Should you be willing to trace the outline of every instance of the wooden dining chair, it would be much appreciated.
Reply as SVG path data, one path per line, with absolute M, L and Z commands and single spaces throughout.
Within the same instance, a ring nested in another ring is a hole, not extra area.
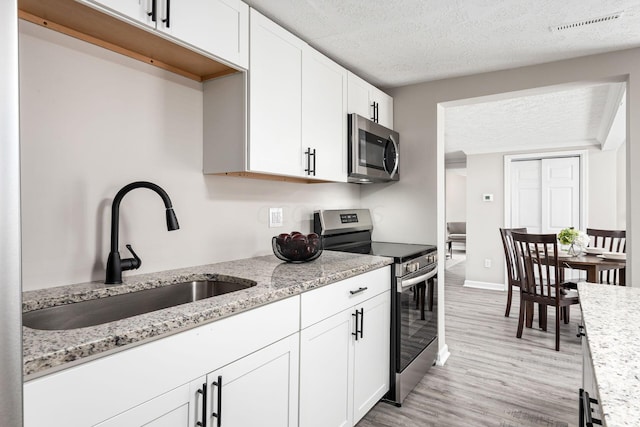
M 608 230 L 587 228 L 586 232 L 590 239 L 589 247 L 601 248 L 610 252 L 617 252 L 626 253 L 626 230 Z M 599 283 L 615 284 L 619 284 L 619 274 L 618 269 L 612 269 L 600 271 Z
M 559 352 L 560 344 L 560 321 L 563 316 L 567 324 L 569 306 L 580 302 L 576 290 L 568 289 L 562 280 L 563 276 L 562 268 L 558 257 L 557 236 L 553 234 L 532 234 L 511 232 L 515 250 L 515 265 L 521 278 L 520 307 L 517 337 L 521 339 L 525 319 L 526 303 L 537 303 L 544 308 L 545 315 L 547 306 L 555 307 L 556 314 L 555 341 L 555 350 Z M 544 324 L 546 331 L 546 318 Z M 564 311 L 564 315 L 560 314 Z
M 514 232 L 526 233 L 526 228 L 499 228 L 504 250 L 507 269 L 507 280 L 508 288 L 507 303 L 505 313 L 505 317 L 509 317 L 511 307 L 513 291 L 513 287 L 521 288 L 521 279 L 515 264 L 515 250 L 512 239 L 511 233 Z

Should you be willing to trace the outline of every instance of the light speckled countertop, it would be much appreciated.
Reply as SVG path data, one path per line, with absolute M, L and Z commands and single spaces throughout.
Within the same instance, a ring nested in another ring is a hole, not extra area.
M 317 260 L 301 264 L 284 263 L 272 255 L 174 270 L 125 277 L 122 285 L 106 285 L 101 282 L 94 282 L 23 292 L 23 312 L 64 304 L 138 291 L 187 281 L 224 276 L 231 276 L 256 281 L 256 286 L 243 290 L 91 327 L 52 331 L 39 330 L 23 327 L 24 374 L 28 379 L 61 369 L 80 360 L 108 354 L 123 347 L 155 337 L 188 329 L 229 315 L 247 310 L 391 264 L 393 260 L 389 258 L 329 251 L 325 251 Z
M 639 426 L 640 421 L 640 334 L 637 329 L 640 324 L 640 289 L 617 286 L 610 286 L 599 284 L 579 283 L 578 288 L 581 304 L 582 315 L 588 339 L 589 347 L 593 362 L 593 367 L 605 423 L 608 427 Z

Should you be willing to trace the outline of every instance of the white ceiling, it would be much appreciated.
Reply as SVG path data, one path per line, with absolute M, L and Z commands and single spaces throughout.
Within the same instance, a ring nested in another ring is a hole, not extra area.
M 512 68 L 640 46 L 640 1 L 636 0 L 245 0 L 248 4 L 300 37 L 316 48 L 375 85 L 385 89 L 414 83 Z M 550 27 L 603 16 L 620 11 L 624 14 L 618 19 L 598 23 L 564 31 L 551 31 Z
M 512 68 L 640 46 L 640 0 L 245 0 L 248 4 L 300 37 L 311 45 L 378 87 L 389 88 L 415 83 Z M 609 132 L 616 116 L 623 88 L 621 84 L 601 84 L 593 86 L 574 87 L 554 92 L 446 108 L 446 136 L 447 158 L 465 158 L 464 153 L 474 153 L 586 146 L 615 146 L 606 142 L 615 136 L 624 139 L 624 118 L 618 118 L 616 131 Z M 559 31 L 550 27 L 607 16 L 616 12 L 623 12 L 619 18 Z
M 460 152 L 467 154 L 529 150 L 546 150 L 567 147 L 584 148 L 591 147 L 612 149 L 616 148 L 624 141 L 625 119 L 625 108 L 619 108 L 624 101 L 625 83 L 584 85 L 557 91 L 510 98 L 445 108 L 445 130 L 446 152 L 450 154 Z M 618 112 L 621 119 L 613 123 Z M 622 135 L 618 130 L 622 125 Z

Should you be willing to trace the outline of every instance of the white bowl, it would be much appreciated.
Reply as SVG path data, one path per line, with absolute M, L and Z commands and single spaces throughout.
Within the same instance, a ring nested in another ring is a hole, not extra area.
M 603 248 L 592 247 L 588 247 L 584 250 L 589 254 L 595 254 L 593 255 L 601 254 L 605 253 L 605 249 Z
M 602 255 L 605 259 L 616 260 L 626 260 L 626 253 L 612 252 L 603 252 Z

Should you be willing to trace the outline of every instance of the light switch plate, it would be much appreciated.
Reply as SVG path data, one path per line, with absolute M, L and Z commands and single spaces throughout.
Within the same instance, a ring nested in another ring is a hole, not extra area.
M 269 211 L 269 227 L 271 228 L 278 227 L 282 227 L 283 225 L 283 208 L 270 208 Z

